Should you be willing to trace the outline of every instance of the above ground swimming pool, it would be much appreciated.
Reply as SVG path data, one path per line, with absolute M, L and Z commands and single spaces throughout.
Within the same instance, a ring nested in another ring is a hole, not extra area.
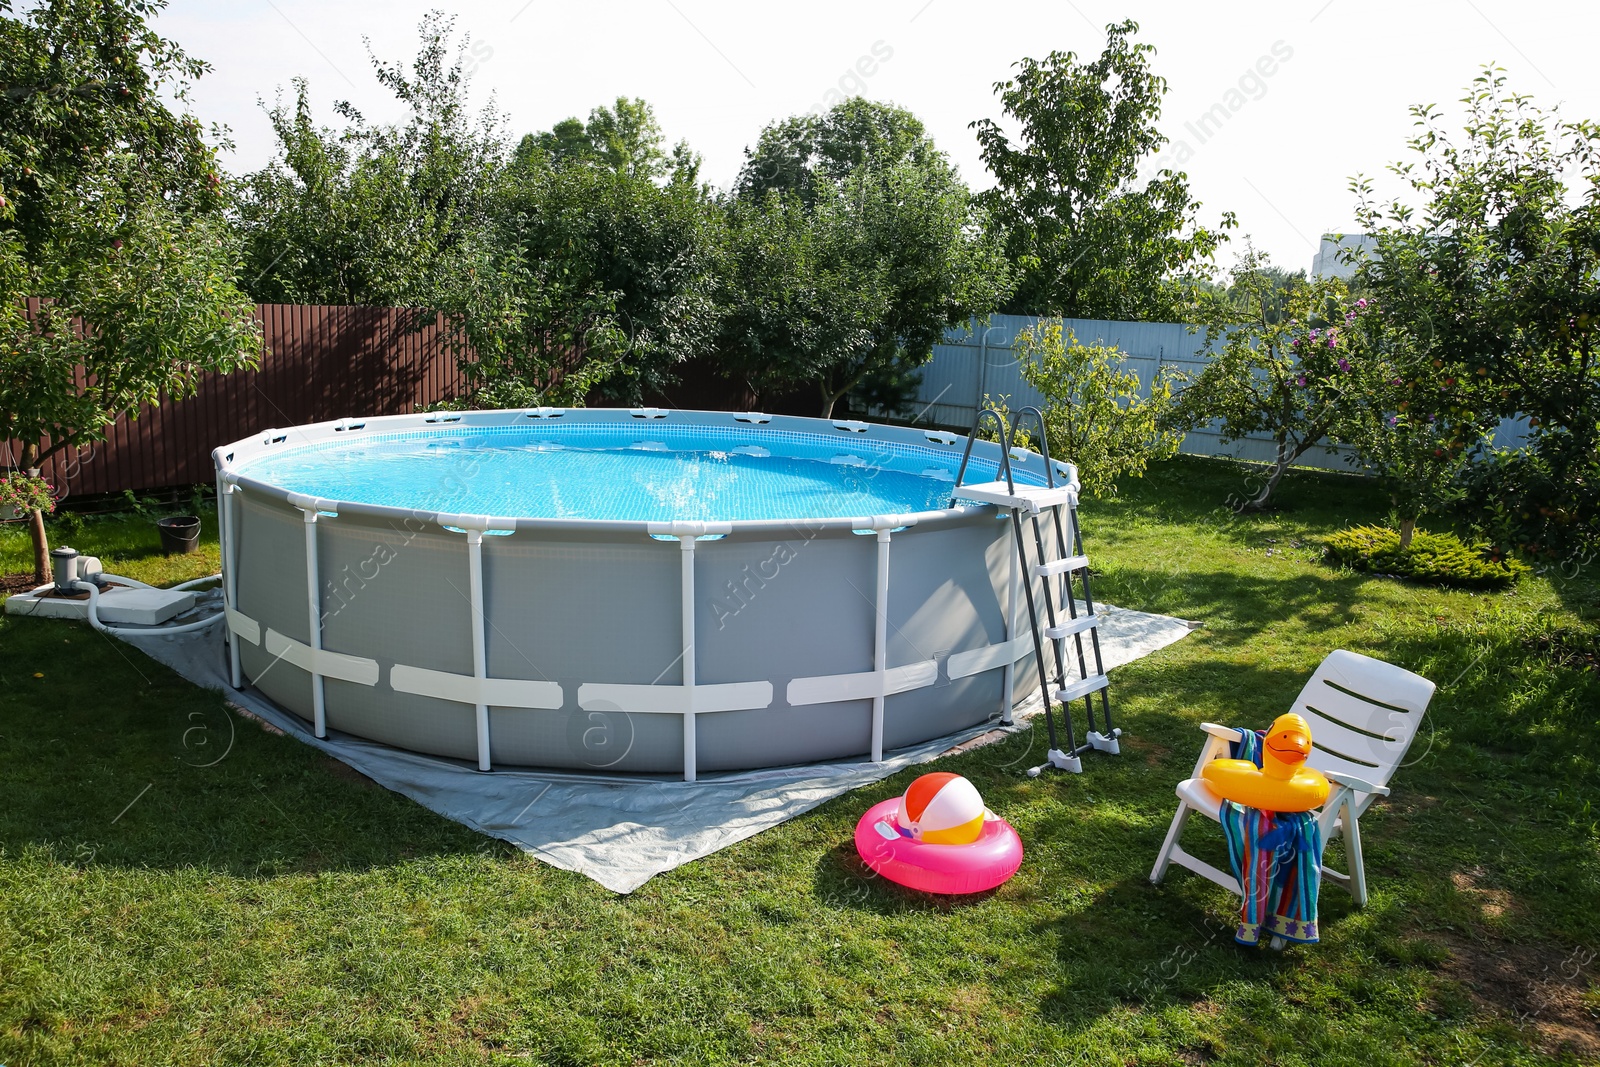
M 249 684 L 314 726 L 479 766 L 541 766 L 585 771 L 683 774 L 865 758 L 992 720 L 1010 719 L 1015 663 L 1032 654 L 1009 527 L 992 505 L 950 500 L 966 439 L 951 433 L 857 422 L 722 412 L 547 408 L 354 419 L 269 431 L 215 450 L 233 684 Z M 995 478 L 1000 446 L 976 441 L 966 483 Z M 1019 482 L 1044 483 L 1043 459 L 1019 450 L 1011 463 Z M 1055 482 L 1077 480 L 1072 467 L 1056 463 Z

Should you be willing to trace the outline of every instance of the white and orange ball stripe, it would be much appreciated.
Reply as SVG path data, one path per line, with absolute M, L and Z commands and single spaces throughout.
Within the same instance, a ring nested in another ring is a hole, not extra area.
M 976 840 L 982 832 L 986 809 L 979 792 L 966 778 L 950 772 L 937 772 L 921 776 L 914 781 L 901 799 L 897 822 L 916 839 L 929 844 L 968 844 Z

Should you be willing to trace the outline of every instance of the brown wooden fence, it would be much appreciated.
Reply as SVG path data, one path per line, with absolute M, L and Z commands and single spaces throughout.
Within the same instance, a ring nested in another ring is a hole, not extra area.
M 79 496 L 205 483 L 214 480 L 211 449 L 261 430 L 347 416 L 399 414 L 460 394 L 464 384 L 456 359 L 436 326 L 415 327 L 416 313 L 405 309 L 341 306 L 259 305 L 255 311 L 263 329 L 263 353 L 258 370 L 206 376 L 193 398 L 143 407 L 136 418 L 119 421 L 105 442 L 51 457 L 41 473 L 62 493 Z M 19 454 L 14 442 L 9 463 Z

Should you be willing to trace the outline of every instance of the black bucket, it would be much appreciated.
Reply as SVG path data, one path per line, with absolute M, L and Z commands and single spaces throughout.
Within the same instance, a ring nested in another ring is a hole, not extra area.
M 197 548 L 201 525 L 200 517 L 191 515 L 180 515 L 161 518 L 157 522 L 163 555 L 184 554 L 194 552 Z

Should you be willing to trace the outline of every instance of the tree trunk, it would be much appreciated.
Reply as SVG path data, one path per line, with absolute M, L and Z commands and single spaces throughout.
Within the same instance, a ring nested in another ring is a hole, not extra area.
M 1265 484 L 1257 496 L 1243 505 L 1239 511 L 1258 512 L 1265 510 L 1276 487 L 1298 453 L 1290 454 L 1287 438 L 1277 441 L 1277 455 L 1271 472 Z
M 1280 457 L 1276 462 L 1262 490 L 1255 498 L 1248 502 L 1242 510 L 1253 512 L 1264 511 L 1268 505 L 1273 492 L 1292 462 Z
M 1410 546 L 1417 522 L 1417 517 L 1410 517 L 1402 520 L 1400 526 L 1400 539 L 1399 544 L 1401 549 L 1404 550 Z
M 835 392 L 830 389 L 828 381 L 824 380 L 820 384 L 822 403 L 819 417 L 825 419 L 832 418 L 833 411 L 837 403 L 849 390 L 853 386 L 854 381 L 850 382 L 843 388 Z
M 42 584 L 50 579 L 50 559 L 48 541 L 44 523 L 44 517 L 41 511 L 35 509 L 30 512 L 29 529 L 34 548 L 35 584 Z
M 35 583 L 42 584 L 50 579 L 50 560 L 48 539 L 42 512 L 34 508 L 29 515 L 29 528 L 34 552 L 35 574 Z M 30 477 L 38 477 L 39 448 L 36 443 L 25 446 L 23 450 L 23 466 Z

